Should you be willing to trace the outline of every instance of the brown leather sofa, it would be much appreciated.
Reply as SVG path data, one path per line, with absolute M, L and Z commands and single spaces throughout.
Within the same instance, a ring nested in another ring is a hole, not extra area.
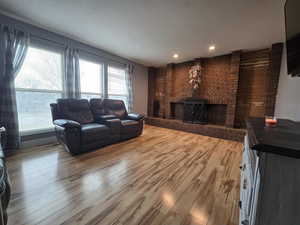
M 110 99 L 91 99 L 90 102 L 85 99 L 58 99 L 56 103 L 50 104 L 53 122 L 55 126 L 56 135 L 60 143 L 62 143 L 66 149 L 68 151 L 73 154 L 77 154 L 91 150 L 120 141 L 139 136 L 143 130 L 144 116 L 137 114 L 128 114 L 123 101 Z

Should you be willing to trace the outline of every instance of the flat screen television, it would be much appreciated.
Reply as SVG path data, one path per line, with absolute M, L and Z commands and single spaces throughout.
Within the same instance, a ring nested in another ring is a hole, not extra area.
M 285 13 L 286 35 L 286 42 L 287 58 L 288 74 L 292 75 L 293 76 L 300 76 L 300 0 L 286 0 L 285 7 Z

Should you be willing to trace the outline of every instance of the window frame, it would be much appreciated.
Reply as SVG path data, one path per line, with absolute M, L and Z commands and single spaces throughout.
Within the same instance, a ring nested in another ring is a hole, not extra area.
M 42 42 L 38 40 L 35 40 L 31 41 L 28 47 L 28 49 L 30 48 L 34 48 L 42 50 L 60 54 L 61 56 L 61 82 L 62 87 L 61 90 L 40 89 L 36 88 L 21 88 L 15 87 L 15 92 L 44 93 L 51 93 L 60 94 L 61 98 L 65 97 L 65 87 L 64 76 L 65 74 L 64 69 L 65 63 L 64 56 L 64 52 L 63 48 L 55 47 L 46 42 L 47 43 L 40 43 Z M 20 135 L 23 136 L 38 134 L 51 132 L 54 131 L 54 127 L 51 127 L 47 128 L 38 129 L 26 130 L 19 130 Z M 18 116 L 19 118 L 19 113 Z
M 87 54 L 80 54 L 79 59 L 79 70 L 80 70 L 80 59 L 81 60 L 96 64 L 97 64 L 101 66 L 100 72 L 99 70 L 100 80 L 100 84 L 99 82 L 100 89 L 100 93 L 92 92 L 82 92 L 81 89 L 81 71 L 80 71 L 79 72 L 80 90 L 79 89 L 81 99 L 82 95 L 92 95 L 99 96 L 99 98 L 103 98 L 105 95 L 105 84 L 104 86 L 105 78 L 105 64 L 101 59 L 86 55 Z
M 83 60 L 100 65 L 101 66 L 100 77 L 100 87 L 101 93 L 87 92 L 81 92 L 81 89 L 79 90 L 81 99 L 83 95 L 92 95 L 97 96 L 100 98 L 113 98 L 120 99 L 118 97 L 122 98 L 127 99 L 126 107 L 129 99 L 128 87 L 126 85 L 127 93 L 125 94 L 109 94 L 109 68 L 111 67 L 117 69 L 124 70 L 126 76 L 127 70 L 125 64 L 115 62 L 89 53 L 85 51 L 79 51 L 79 60 Z M 15 92 L 40 93 L 50 93 L 59 94 L 62 98 L 66 97 L 65 76 L 65 46 L 53 44 L 50 42 L 35 38 L 30 41 L 29 49 L 30 47 L 47 51 L 60 54 L 61 56 L 61 83 L 62 87 L 61 90 L 56 90 L 33 88 L 21 88 L 15 87 Z M 48 128 L 27 130 L 20 131 L 20 135 L 23 136 L 39 134 L 46 133 L 55 131 L 53 126 Z M 125 86 L 126 84 L 126 77 L 125 78 Z M 79 76 L 81 75 L 79 71 Z

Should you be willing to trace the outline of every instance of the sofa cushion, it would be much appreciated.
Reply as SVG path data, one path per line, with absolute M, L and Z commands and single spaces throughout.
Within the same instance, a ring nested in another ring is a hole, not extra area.
M 127 111 L 124 102 L 122 100 L 108 99 L 104 99 L 103 102 L 105 109 L 106 114 L 114 115 L 119 118 L 121 119 L 125 119 L 127 116 Z
M 87 99 L 58 99 L 57 102 L 61 115 L 63 118 L 61 119 L 66 119 L 73 120 L 81 124 L 85 124 L 90 123 L 94 121 L 94 118 L 92 113 L 90 109 L 90 105 Z
M 90 124 L 86 124 L 82 125 L 81 130 L 81 138 L 83 143 L 86 143 L 96 141 L 103 139 L 108 138 L 109 134 L 110 134 L 110 130 L 106 125 L 94 123 L 88 123 Z
M 90 107 L 92 112 L 95 117 L 100 116 L 105 114 L 105 110 L 103 102 L 103 100 L 99 98 L 92 98 L 94 99 L 90 99 Z

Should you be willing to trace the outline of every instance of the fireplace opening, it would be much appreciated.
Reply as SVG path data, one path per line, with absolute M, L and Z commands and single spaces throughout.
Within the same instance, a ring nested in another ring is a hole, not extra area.
M 170 118 L 172 119 L 181 120 L 187 123 L 212 124 L 225 126 L 226 121 L 227 105 L 225 104 L 208 104 L 206 100 L 200 99 L 190 98 L 186 98 L 179 101 L 173 102 L 170 103 Z
M 183 102 L 181 101 L 177 101 L 179 102 L 171 102 L 170 105 L 170 118 L 173 119 L 182 120 L 183 118 Z
M 160 102 L 156 100 L 155 100 L 153 104 L 153 116 L 155 117 L 159 117 L 160 113 Z
M 203 124 L 207 123 L 207 111 L 206 100 L 202 99 L 195 98 L 191 97 L 192 98 L 187 98 L 183 100 L 183 122 L 192 123 Z
M 208 123 L 218 125 L 225 125 L 226 120 L 227 106 L 226 104 L 209 104 L 207 108 L 207 112 L 208 118 L 207 117 Z
M 171 102 L 170 105 L 171 108 L 170 113 L 171 118 L 183 120 L 183 122 L 189 123 L 206 124 L 207 122 L 207 107 L 206 100 L 197 98 L 185 98 L 180 101 L 176 102 Z

